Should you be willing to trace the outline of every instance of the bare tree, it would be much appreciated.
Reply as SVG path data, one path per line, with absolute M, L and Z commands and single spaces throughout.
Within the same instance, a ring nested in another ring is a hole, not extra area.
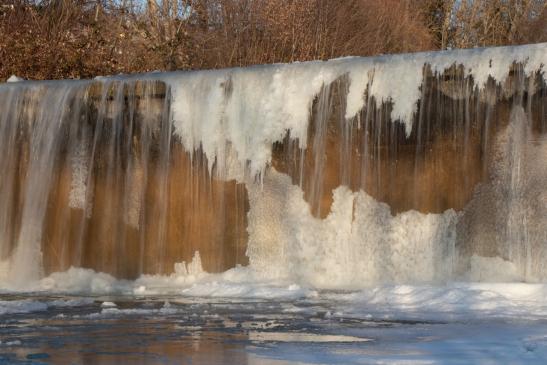
M 330 58 L 351 55 L 363 56 L 399 52 L 523 43 L 547 41 L 547 6 L 544 0 L 288 0 L 149 0 L 145 2 L 128 0 L 0 0 L 0 80 L 15 74 L 34 79 L 90 77 L 94 75 L 162 70 L 214 68 L 276 62 L 288 62 Z
M 529 33 L 530 26 L 537 22 L 542 23 L 544 31 L 547 26 L 545 22 L 545 14 L 547 7 L 545 1 L 531 0 L 493 0 L 487 1 L 463 0 L 456 6 L 455 12 L 453 42 L 454 47 L 461 48 L 496 45 L 525 43 L 533 40 L 535 35 Z

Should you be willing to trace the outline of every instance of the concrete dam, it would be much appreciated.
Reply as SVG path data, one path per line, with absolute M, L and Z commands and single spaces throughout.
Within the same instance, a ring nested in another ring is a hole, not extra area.
M 241 266 L 272 282 L 285 279 L 323 289 L 343 289 L 390 283 L 433 283 L 453 280 L 476 281 L 547 281 L 547 48 L 545 44 L 435 52 L 271 65 L 232 69 L 110 76 L 91 80 L 25 81 L 0 84 L 0 283 L 18 286 L 73 267 L 92 269 L 122 279 L 135 279 L 143 275 L 187 274 L 197 269 L 217 273 Z

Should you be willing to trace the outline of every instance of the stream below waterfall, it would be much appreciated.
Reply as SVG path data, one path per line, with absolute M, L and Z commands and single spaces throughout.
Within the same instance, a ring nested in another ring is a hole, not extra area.
M 263 291 L 260 299 L 186 297 L 181 295 L 135 296 L 120 295 L 98 296 L 77 296 L 33 294 L 22 295 L 6 294 L 0 296 L 0 364 L 227 364 L 368 364 L 399 363 L 426 364 L 510 363 L 543 364 L 547 355 L 547 286 L 536 284 L 452 284 L 448 289 L 439 287 L 388 286 L 360 292 L 321 292 L 304 298 L 276 297 L 275 290 Z

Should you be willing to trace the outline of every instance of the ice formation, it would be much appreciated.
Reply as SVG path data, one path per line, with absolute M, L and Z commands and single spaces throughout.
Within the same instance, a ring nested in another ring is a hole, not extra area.
M 352 289 L 379 284 L 442 283 L 458 278 L 476 281 L 542 281 L 546 279 L 546 158 L 545 71 L 547 44 L 333 60 L 193 72 L 157 73 L 79 81 L 9 83 L 0 86 L 0 171 L 6 172 L 0 179 L 0 287 L 65 292 L 152 294 L 170 287 L 191 296 L 313 296 L 315 289 Z M 433 190 L 440 186 L 434 200 L 427 189 L 418 197 L 421 183 Z M 468 205 L 458 212 L 450 204 L 463 201 Z M 210 269 L 220 271 L 233 268 L 219 275 L 206 272 Z M 469 203 L 465 197 L 475 188 L 475 195 Z M 422 201 L 421 210 L 408 208 Z M 315 208 L 329 205 L 330 211 Z
M 306 147 L 310 110 L 313 100 L 324 86 L 343 76 L 349 76 L 349 88 L 345 115 L 348 119 L 357 115 L 365 103 L 363 96 L 367 91 L 378 103 L 392 101 L 391 118 L 403 122 L 407 136 L 411 133 L 425 67 L 429 65 L 433 73 L 440 74 L 454 65 L 462 65 L 466 75 L 471 75 L 477 88 L 482 89 L 490 77 L 497 83 L 503 83 L 513 63 L 523 63 L 525 74 L 530 75 L 543 69 L 547 63 L 545 44 L 517 47 L 506 47 L 396 55 L 365 58 L 345 58 L 322 62 L 310 62 L 213 71 L 167 74 L 157 74 L 171 87 L 174 101 L 172 108 L 175 131 L 190 151 L 201 146 L 211 161 L 224 161 L 226 141 L 232 145 L 241 164 L 250 163 L 251 173 L 256 174 L 262 171 L 271 160 L 271 147 L 273 143 L 282 139 L 289 130 L 291 137 L 299 140 L 301 147 Z
M 13 75 L 11 76 L 5 81 L 9 83 L 18 82 L 24 81 L 24 79 L 19 77 L 15 75 Z
M 413 211 L 392 216 L 388 206 L 375 200 L 363 192 L 353 193 L 343 186 L 334 191 L 334 203 L 330 214 L 324 221 L 312 216 L 299 188 L 292 185 L 289 178 L 272 170 L 265 177 L 263 189 L 255 187 L 250 196 L 251 205 L 249 227 L 250 238 L 248 253 L 251 265 L 259 270 L 267 278 L 292 279 L 313 287 L 324 288 L 356 288 L 368 284 L 403 282 L 441 282 L 450 278 L 455 257 L 455 226 L 457 215 L 453 210 L 440 214 L 423 214 Z

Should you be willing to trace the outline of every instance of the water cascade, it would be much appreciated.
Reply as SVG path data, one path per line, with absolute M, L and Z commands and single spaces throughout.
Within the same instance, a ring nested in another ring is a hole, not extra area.
M 169 274 L 195 257 L 207 272 L 221 272 L 242 264 L 268 280 L 286 279 L 320 288 L 349 288 L 382 283 L 430 283 L 452 279 L 547 281 L 547 44 L 358 58 L 220 70 L 124 75 L 86 80 L 5 83 L 0 86 L 0 283 L 25 283 L 74 266 L 94 269 L 121 278 L 135 278 L 144 274 Z

